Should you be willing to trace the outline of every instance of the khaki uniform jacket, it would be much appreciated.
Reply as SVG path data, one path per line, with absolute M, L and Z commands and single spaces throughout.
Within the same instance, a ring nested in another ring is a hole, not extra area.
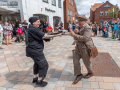
M 80 33 L 79 34 L 75 34 L 74 37 L 74 38 L 76 42 L 76 46 L 80 48 L 80 49 L 84 48 L 92 48 L 94 46 L 91 36 L 92 38 L 92 31 L 90 26 L 86 23 L 80 30 Z M 78 28 L 80 27 L 77 27 L 78 31 L 79 29 Z M 86 45 L 85 46 L 85 44 L 86 44 Z M 86 46 L 87 46 L 88 47 L 86 47 Z

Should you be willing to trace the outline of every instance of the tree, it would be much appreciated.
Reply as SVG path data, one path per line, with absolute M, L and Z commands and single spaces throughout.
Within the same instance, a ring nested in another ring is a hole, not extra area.
M 113 7 L 114 9 L 114 17 L 115 19 L 118 15 L 118 11 L 116 6 L 113 6 L 112 8 L 108 10 L 108 16 L 112 17 L 113 19 Z

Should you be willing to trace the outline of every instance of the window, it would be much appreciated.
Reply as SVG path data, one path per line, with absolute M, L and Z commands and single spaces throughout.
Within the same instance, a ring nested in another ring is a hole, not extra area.
M 69 0 L 69 3 L 71 3 L 71 0 Z
M 52 0 L 52 5 L 55 5 L 56 7 L 56 0 Z
M 68 15 L 70 15 L 69 11 L 70 12 L 69 8 L 68 7 Z
M 100 15 L 103 15 L 103 11 L 102 12 L 101 10 Z
M 104 7 L 111 7 L 109 5 L 105 5 Z
M 100 20 L 100 23 L 103 23 L 103 20 Z
M 105 15 L 108 15 L 108 11 L 105 11 Z
M 71 0 L 71 4 L 73 7 L 73 0 Z
M 61 8 L 61 0 L 58 0 L 58 7 Z
M 43 0 L 43 1 L 48 3 L 48 0 Z

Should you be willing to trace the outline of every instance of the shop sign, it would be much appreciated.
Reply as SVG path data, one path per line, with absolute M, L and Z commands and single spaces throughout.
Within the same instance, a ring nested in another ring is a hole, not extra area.
M 11 0 L 4 2 L 3 1 L 3 0 L 2 1 L 0 0 L 1 1 L 0 6 L 7 6 L 9 8 L 18 8 L 18 1 L 16 0 Z
M 45 10 L 50 12 L 55 13 L 55 11 L 47 8 L 45 8 Z

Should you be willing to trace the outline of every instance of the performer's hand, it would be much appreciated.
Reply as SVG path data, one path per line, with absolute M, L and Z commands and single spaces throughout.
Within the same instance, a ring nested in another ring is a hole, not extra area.
M 58 34 L 56 35 L 58 36 L 62 36 L 62 33 Z
M 74 33 L 77 34 L 79 33 L 78 29 L 74 29 Z
M 72 30 L 70 33 L 70 34 L 73 38 L 75 33 L 73 31 Z

